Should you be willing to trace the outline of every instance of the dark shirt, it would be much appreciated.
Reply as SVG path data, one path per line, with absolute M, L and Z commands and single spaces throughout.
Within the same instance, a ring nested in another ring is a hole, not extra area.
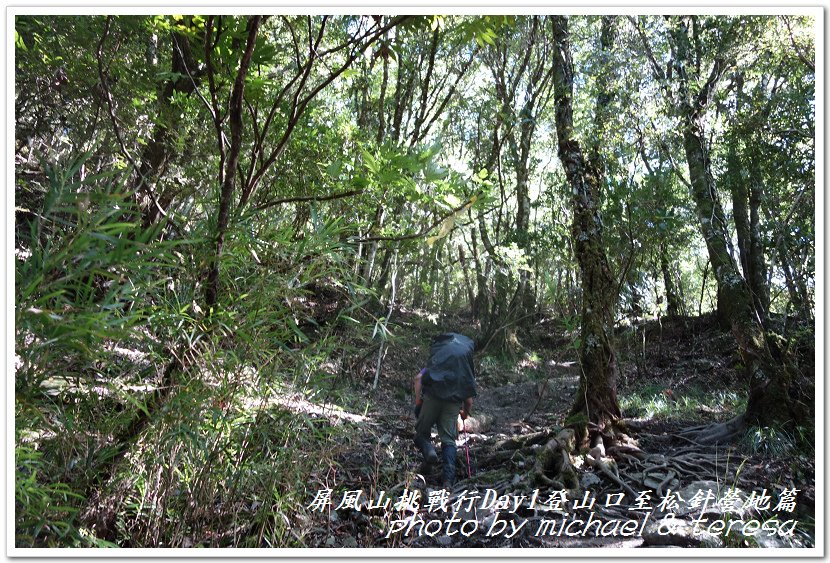
M 455 333 L 445 333 L 433 339 L 430 348 L 430 358 L 423 377 L 423 387 L 426 394 L 447 401 L 462 401 L 468 398 L 476 396 L 475 379 L 473 360 L 474 342 L 469 338 L 463 335 Z

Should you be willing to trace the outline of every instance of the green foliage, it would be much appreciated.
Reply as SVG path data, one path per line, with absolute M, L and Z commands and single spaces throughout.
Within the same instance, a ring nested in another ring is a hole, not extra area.
M 498 374 L 510 370 L 513 366 L 512 360 L 504 355 L 493 355 L 492 354 L 481 357 L 479 367 L 481 374 L 489 377 L 494 374 Z
M 620 395 L 620 405 L 626 416 L 647 419 L 667 420 L 671 419 L 694 420 L 702 419 L 711 420 L 713 415 L 718 419 L 723 420 L 740 414 L 745 409 L 746 398 L 733 391 L 711 390 L 693 388 L 683 392 L 668 391 L 661 385 L 651 384 Z
M 298 452 L 319 451 L 332 435 L 332 428 L 310 414 L 293 412 L 285 407 L 296 400 L 281 384 L 268 382 L 270 372 L 236 364 L 234 359 L 216 357 L 211 360 L 223 369 L 200 374 L 182 385 L 153 429 L 153 440 L 142 444 L 116 478 L 115 490 L 119 491 L 117 530 L 119 544 L 183 547 L 249 547 L 297 545 L 297 538 L 291 535 L 288 515 L 295 519 L 297 508 L 305 498 L 305 491 L 293 485 L 308 481 L 308 474 L 322 460 L 298 457 Z
M 516 25 L 516 16 L 477 16 L 479 17 L 464 18 L 458 25 L 458 31 L 463 41 L 468 41 L 472 38 L 479 47 L 484 47 L 487 45 L 495 45 L 498 39 L 499 33 L 503 28 L 509 28 Z
M 809 455 L 815 455 L 815 442 L 813 428 L 797 427 L 792 431 L 788 431 L 781 428 L 767 427 L 750 427 L 740 439 L 740 446 L 747 454 L 776 459 L 792 457 L 802 453 Z
M 296 510 L 320 468 L 335 463 L 337 441 L 350 434 L 318 411 L 335 403 L 360 413 L 366 406 L 344 384 L 366 367 L 366 343 L 399 334 L 388 317 L 391 280 L 396 280 L 396 306 L 418 308 L 433 328 L 448 313 L 477 301 L 475 326 L 491 315 L 499 326 L 511 316 L 529 324 L 553 310 L 567 341 L 558 352 L 572 358 L 580 346 L 582 283 L 573 252 L 569 185 L 557 157 L 555 118 L 545 97 L 528 102 L 551 66 L 550 20 L 540 16 L 414 16 L 368 43 L 357 39 L 392 17 L 284 15 L 263 20 L 245 81 L 239 162 L 220 262 L 220 296 L 214 310 L 204 311 L 205 274 L 216 255 L 217 212 L 232 130 L 225 108 L 248 36 L 246 16 L 215 16 L 209 44 L 205 44 L 208 15 L 24 16 L 15 17 L 15 307 L 16 542 L 36 546 L 303 546 L 306 520 Z M 712 270 L 701 292 L 707 254 L 686 185 L 685 148 L 667 96 L 679 96 L 668 31 L 682 21 L 653 16 L 616 19 L 613 49 L 598 50 L 601 18 L 573 16 L 570 20 L 575 69 L 574 125 L 584 151 L 599 150 L 606 182 L 600 187 L 603 241 L 622 311 L 641 299 L 645 316 L 664 311 L 664 261 L 687 311 L 715 300 Z M 697 65 L 682 70 L 702 85 L 717 54 L 730 62 L 701 121 L 707 125 L 715 183 L 723 198 L 737 181 L 764 187 L 760 227 L 777 312 L 810 313 L 815 291 L 815 81 L 811 18 L 696 16 L 693 48 L 700 49 Z M 663 418 L 727 417 L 742 410 L 745 401 L 732 392 L 693 390 L 670 399 L 657 385 L 621 397 L 627 414 Z M 813 438 L 763 430 L 746 438 L 748 451 L 775 453 L 807 448 Z M 502 352 L 482 358 L 481 376 L 503 383 L 538 361 Z M 787 327 L 781 354 L 798 356 L 800 371 L 813 373 L 811 327 Z M 113 525 L 93 532 L 80 522 L 93 507 L 89 491 L 100 493 Z M 528 223 L 519 233 L 518 168 L 527 165 Z M 611 95 L 606 132 L 593 134 L 597 96 L 605 87 Z M 666 74 L 669 93 L 651 74 L 651 55 Z M 521 279 L 528 302 L 506 310 Z M 171 219 L 149 228 L 157 203 Z M 239 206 L 241 190 L 258 182 L 246 204 Z M 133 165 L 151 172 L 140 187 Z M 388 471 L 381 476 L 391 486 L 400 483 Z
M 45 483 L 41 481 L 42 454 L 29 445 L 18 443 L 15 449 L 15 527 L 16 531 L 15 544 L 19 547 L 55 546 L 78 540 L 74 521 L 77 515 L 78 509 L 72 505 L 75 499 L 82 498 L 71 490 L 65 483 Z
M 589 421 L 587 414 L 583 412 L 579 412 L 571 415 L 566 418 L 563 424 L 564 427 L 585 427 L 588 425 Z
M 43 165 L 48 183 L 44 193 L 30 199 L 43 202 L 38 209 L 24 209 L 27 228 L 18 230 L 15 276 L 16 300 L 16 429 L 19 436 L 34 436 L 32 443 L 17 441 L 16 498 L 19 544 L 103 546 L 107 543 L 78 527 L 77 514 L 85 499 L 80 493 L 116 452 L 100 435 L 126 424 L 131 417 L 110 396 L 119 396 L 135 408 L 143 408 L 142 402 L 123 390 L 126 380 L 135 377 L 134 364 L 122 356 L 130 345 L 145 348 L 142 357 L 156 345 L 145 328 L 153 314 L 155 297 L 165 281 L 158 275 L 175 267 L 173 249 L 184 241 L 158 243 L 158 228 L 142 229 L 137 222 L 133 195 L 124 189 L 123 181 L 112 172 L 85 175 L 81 172 L 89 158 L 87 154 L 63 164 Z
M 562 332 L 569 342 L 569 348 L 575 353 L 579 352 L 581 345 L 580 328 L 581 330 L 581 318 L 576 315 L 569 315 L 560 318 L 561 328 Z
M 31 211 L 28 231 L 19 232 L 15 274 L 16 302 L 16 350 L 20 366 L 16 376 L 16 389 L 25 393 L 37 387 L 48 377 L 68 373 L 93 375 L 94 363 L 108 357 L 102 345 L 109 339 L 127 339 L 138 325 L 147 321 L 150 299 L 160 284 L 156 274 L 173 265 L 172 243 L 156 243 L 157 229 L 142 230 L 136 222 L 136 212 L 132 197 L 111 171 L 80 178 L 78 174 L 87 157 L 81 157 L 64 165 L 45 167 L 49 183 L 40 209 Z

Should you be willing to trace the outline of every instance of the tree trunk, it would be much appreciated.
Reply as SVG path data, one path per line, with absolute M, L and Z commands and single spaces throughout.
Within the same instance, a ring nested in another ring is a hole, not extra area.
M 784 238 L 782 237 L 778 241 L 777 255 L 777 259 L 784 275 L 785 281 L 789 295 L 790 302 L 796 313 L 803 320 L 810 319 L 812 316 L 809 297 L 804 284 L 793 267 L 790 261 L 789 249 Z
M 406 108 L 411 106 L 413 93 L 414 73 L 407 68 L 406 64 L 399 60 L 397 66 L 395 94 L 394 95 L 394 108 L 392 120 L 391 131 L 392 136 L 391 141 L 397 144 L 401 138 L 403 126 L 403 119 Z M 399 53 L 403 47 L 403 41 L 401 33 L 396 33 L 395 43 Z
M 463 278 L 469 306 L 473 309 L 475 299 L 475 295 L 470 277 L 469 268 L 463 248 L 460 244 L 458 250 L 459 261 L 462 268 Z
M 261 16 L 251 16 L 246 24 L 247 38 L 246 48 L 241 58 L 230 100 L 228 113 L 231 129 L 230 145 L 221 189 L 219 210 L 217 220 L 217 231 L 215 253 L 211 260 L 206 286 L 206 303 L 209 310 L 217 304 L 219 288 L 220 263 L 223 251 L 225 236 L 230 220 L 230 211 L 232 203 L 237 169 L 242 142 L 242 113 L 244 90 L 244 85 L 257 37 Z
M 435 251 L 435 247 L 431 248 L 425 248 L 421 253 L 414 278 L 415 282 L 414 294 L 412 303 L 415 308 L 423 308 L 425 301 L 425 292 L 424 288 L 426 284 L 428 273 L 432 266 L 432 258 Z
M 714 183 L 709 171 L 708 160 L 703 143 L 704 136 L 701 124 L 687 118 L 684 133 L 684 147 L 690 171 L 693 197 L 702 233 L 706 243 L 713 271 L 722 298 L 719 305 L 725 318 L 729 320 L 731 331 L 737 342 L 741 356 L 749 374 L 749 398 L 744 419 L 749 424 L 766 426 L 803 421 L 805 416 L 804 405 L 799 405 L 791 392 L 793 377 L 786 367 L 774 361 L 767 344 L 765 332 L 755 308 L 748 284 L 741 274 L 729 251 L 723 210 L 716 196 Z
M 159 118 L 154 121 L 153 131 L 141 154 L 138 179 L 134 188 L 137 193 L 148 192 L 152 195 L 142 202 L 143 214 L 143 224 L 145 228 L 157 222 L 163 210 L 165 213 L 177 194 L 175 188 L 169 187 L 157 192 L 157 182 L 162 175 L 173 152 L 174 138 L 181 123 L 181 112 L 172 105 L 175 94 L 190 94 L 195 89 L 198 78 L 197 67 L 192 57 L 189 40 L 183 33 L 171 32 L 171 73 L 179 77 L 164 82 L 158 93 L 158 110 Z
M 741 158 L 738 143 L 732 142 L 727 157 L 727 177 L 732 197 L 733 209 L 741 267 L 745 278 L 748 282 L 756 310 L 763 324 L 766 325 L 766 318 L 769 305 L 769 294 L 766 282 L 766 268 L 763 245 L 761 240 L 759 220 L 759 210 L 763 195 L 762 188 L 755 179 L 754 164 L 747 157 Z M 736 113 L 741 110 L 743 99 L 743 72 L 736 75 Z M 751 190 L 747 184 L 752 184 Z
M 668 256 L 667 244 L 663 241 L 660 245 L 660 264 L 664 282 L 667 305 L 667 318 L 676 317 L 680 315 L 682 310 L 682 301 L 679 296 L 674 282 L 674 278 Z
M 409 143 L 412 148 L 420 140 L 421 129 L 425 121 L 428 108 L 429 90 L 433 72 L 439 43 L 440 31 L 440 27 L 436 27 L 433 32 L 429 50 L 426 73 L 421 85 L 421 92 L 419 108 L 415 118 L 413 133 Z
M 698 317 L 702 316 L 702 309 L 704 300 L 705 292 L 708 276 L 710 261 L 707 259 L 704 265 L 702 276 L 701 289 L 699 302 L 698 309 Z
M 436 243 L 437 250 L 429 272 L 429 285 L 430 291 L 426 305 L 427 309 L 432 309 L 435 305 L 436 296 L 438 292 L 438 277 L 441 272 L 438 270 L 443 270 L 444 246 L 444 239 Z
M 795 395 L 793 375 L 787 367 L 774 360 L 769 348 L 763 326 L 755 308 L 749 285 L 740 272 L 731 252 L 725 216 L 710 169 L 710 163 L 702 115 L 725 65 L 722 60 L 716 60 L 707 82 L 690 97 L 689 82 L 683 69 L 690 63 L 691 55 L 687 30 L 680 20 L 676 20 L 671 35 L 677 58 L 679 88 L 682 99 L 677 108 L 681 121 L 684 148 L 690 175 L 691 193 L 699 223 L 722 298 L 721 303 L 749 375 L 749 398 L 743 422 L 761 426 L 786 425 L 804 422 L 809 409 Z
M 516 177 L 517 183 L 516 190 L 517 200 L 516 233 L 518 237 L 518 245 L 527 256 L 530 251 L 529 237 L 530 209 L 531 204 L 528 187 L 530 172 L 528 163 L 530 156 L 530 145 L 532 133 L 532 127 L 523 125 L 521 139 L 519 159 L 517 164 Z M 519 294 L 517 304 L 516 316 L 523 317 L 532 312 L 535 307 L 531 285 L 530 271 L 523 269 L 519 271 L 518 289 Z M 528 117 L 524 117 L 524 121 L 533 121 Z
M 304 231 L 311 216 L 311 206 L 307 203 L 297 203 L 295 214 L 292 224 L 294 232 L 293 241 L 301 240 L 304 236 Z
M 516 337 L 515 326 L 517 310 L 517 300 L 521 291 L 521 286 L 516 286 L 515 281 L 509 273 L 509 267 L 499 256 L 495 247 L 490 239 L 483 215 L 479 214 L 478 220 L 481 239 L 488 254 L 488 268 L 491 263 L 496 266 L 494 277 L 494 292 L 487 300 L 488 308 L 483 316 L 481 337 L 485 347 L 504 352 L 515 358 L 521 347 Z
M 571 424 L 576 431 L 580 442 L 587 442 L 589 428 L 602 432 L 616 425 L 622 416 L 616 393 L 618 370 L 615 348 L 612 341 L 615 286 L 608 265 L 602 240 L 602 224 L 600 212 L 601 168 L 598 163 L 586 161 L 580 144 L 573 136 L 573 83 L 574 79 L 567 17 L 554 15 L 554 48 L 553 64 L 555 116 L 559 157 L 563 164 L 572 195 L 571 202 L 573 213 L 572 236 L 576 258 L 579 265 L 582 283 L 582 321 L 580 351 L 581 376 L 575 402 L 570 412 Z
M 381 86 L 379 97 L 378 110 L 378 128 L 376 140 L 378 145 L 380 145 L 384 142 L 386 130 L 386 118 L 385 114 L 386 110 L 386 96 L 389 74 L 389 60 L 390 56 L 388 52 L 388 47 L 385 55 L 382 55 L 384 59 L 383 66 L 383 70 Z
M 450 286 L 450 268 L 446 266 L 443 270 L 443 282 L 441 298 L 441 303 L 439 309 L 443 316 L 452 308 Z M 451 247 L 448 245 L 446 250 L 448 258 L 451 256 Z
M 769 312 L 770 298 L 769 287 L 767 283 L 767 266 L 765 256 L 765 252 L 760 225 L 759 211 L 763 198 L 763 186 L 756 180 L 751 185 L 749 197 L 749 209 L 750 213 L 749 222 L 749 247 L 748 264 L 749 268 L 748 279 L 756 307 L 763 323 L 766 327 L 767 317 Z
M 386 291 L 391 268 L 391 258 L 393 251 L 388 247 L 383 250 L 383 258 L 381 261 L 380 274 L 377 281 L 374 285 L 377 291 L 379 296 L 383 296 Z
M 489 307 L 489 299 L 487 289 L 487 279 L 483 269 L 479 255 L 475 229 L 471 229 L 471 247 L 475 266 L 476 284 L 476 294 L 473 303 L 473 316 L 478 320 L 484 318 Z

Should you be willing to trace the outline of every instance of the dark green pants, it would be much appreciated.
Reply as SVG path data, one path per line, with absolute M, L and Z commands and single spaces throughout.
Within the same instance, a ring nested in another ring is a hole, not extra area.
M 429 440 L 432 427 L 437 424 L 438 435 L 442 445 L 455 445 L 457 434 L 456 422 L 462 404 L 456 401 L 444 401 L 425 394 L 419 417 L 416 423 L 416 436 Z

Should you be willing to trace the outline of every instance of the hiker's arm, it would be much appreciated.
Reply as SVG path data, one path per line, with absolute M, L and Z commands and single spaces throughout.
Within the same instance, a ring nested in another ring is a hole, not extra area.
M 420 413 L 421 406 L 423 402 L 422 393 L 422 376 L 425 370 L 423 369 L 415 376 L 414 383 L 414 391 L 415 405 L 414 412 L 416 417 L 418 417 Z
M 463 403 L 462 410 L 462 418 L 464 419 L 471 414 L 473 402 L 472 397 L 468 397 L 470 398 L 465 399 Z
M 416 403 L 417 404 L 422 402 L 422 376 L 424 371 L 423 369 L 415 376 L 414 383 L 414 395 Z

